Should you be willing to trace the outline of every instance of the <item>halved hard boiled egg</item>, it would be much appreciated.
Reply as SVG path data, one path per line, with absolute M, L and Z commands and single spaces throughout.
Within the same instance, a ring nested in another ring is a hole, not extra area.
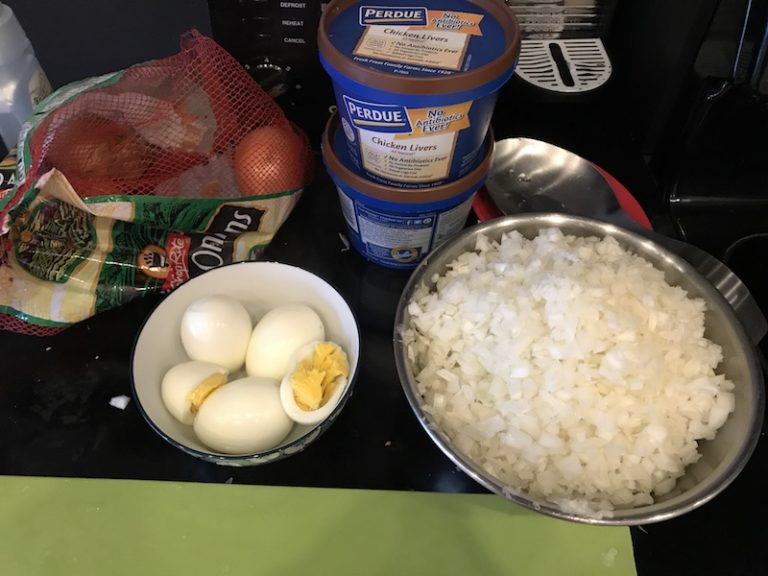
M 271 378 L 280 381 L 288 370 L 292 357 L 297 350 L 308 342 L 325 339 L 325 329 L 321 319 L 311 307 L 301 304 L 277 306 L 265 314 L 255 326 L 251 335 L 246 356 L 246 371 L 249 376 Z
M 280 385 L 280 399 L 285 413 L 294 421 L 301 424 L 314 425 L 326 419 L 337 405 L 347 385 L 350 370 L 347 356 L 343 349 L 335 343 L 326 341 L 314 341 L 299 348 L 294 355 L 288 370 Z
M 213 363 L 200 361 L 189 361 L 174 366 L 166 372 L 161 383 L 161 397 L 167 409 L 174 418 L 186 425 L 191 425 L 200 407 L 208 396 L 216 389 L 226 383 L 228 372 L 225 368 Z

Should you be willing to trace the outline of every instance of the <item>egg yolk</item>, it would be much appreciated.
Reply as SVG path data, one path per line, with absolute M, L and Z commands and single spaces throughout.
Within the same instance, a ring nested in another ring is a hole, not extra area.
M 209 395 L 218 388 L 226 383 L 227 379 L 226 375 L 219 373 L 214 373 L 206 378 L 187 395 L 191 405 L 189 410 L 196 415 L 200 408 Z
M 299 408 L 306 411 L 315 410 L 327 403 L 342 378 L 346 378 L 349 374 L 349 366 L 345 355 L 340 347 L 332 342 L 321 342 L 316 345 L 311 356 L 301 361 L 291 377 L 291 383 L 295 400 Z

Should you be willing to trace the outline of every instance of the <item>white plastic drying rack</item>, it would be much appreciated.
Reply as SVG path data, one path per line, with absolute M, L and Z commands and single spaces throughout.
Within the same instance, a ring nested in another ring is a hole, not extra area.
M 521 79 L 540 88 L 556 92 L 569 93 L 585 92 L 596 89 L 605 83 L 611 75 L 612 69 L 610 60 L 601 39 L 597 38 L 572 38 L 568 39 L 523 39 L 516 73 Z

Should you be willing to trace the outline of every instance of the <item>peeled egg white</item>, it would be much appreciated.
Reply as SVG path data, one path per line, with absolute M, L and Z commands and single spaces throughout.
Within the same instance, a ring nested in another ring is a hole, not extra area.
M 233 372 L 241 368 L 244 362 L 252 328 L 250 315 L 241 303 L 231 298 L 217 295 L 201 298 L 192 303 L 183 314 L 181 325 L 181 338 L 183 346 L 190 359 L 215 363 Z
M 273 309 L 266 313 L 253 329 L 246 355 L 246 371 L 249 376 L 267 377 L 280 381 L 287 372 L 293 355 L 301 347 L 309 342 L 325 339 L 325 330 L 321 319 L 313 309 L 305 305 L 284 305 Z
M 194 415 L 191 411 L 191 403 L 189 395 L 199 384 L 215 373 L 227 375 L 227 369 L 212 363 L 199 361 L 190 361 L 173 366 L 165 375 L 161 384 L 161 397 L 167 409 L 175 419 L 186 425 L 191 425 L 194 419 Z
M 342 378 L 325 404 L 321 406 L 316 410 L 309 411 L 301 409 L 296 402 L 291 382 L 291 377 L 302 360 L 311 356 L 318 341 L 314 341 L 301 347 L 293 356 L 288 371 L 280 384 L 280 399 L 284 410 L 291 420 L 299 424 L 314 425 L 326 419 L 337 405 L 347 385 L 347 378 Z
M 210 448 L 221 453 L 234 454 L 249 454 L 276 447 L 288 435 L 294 423 L 284 411 L 281 404 L 278 383 L 271 379 L 246 377 L 228 383 L 214 391 L 203 403 L 194 421 L 194 430 L 199 439 Z

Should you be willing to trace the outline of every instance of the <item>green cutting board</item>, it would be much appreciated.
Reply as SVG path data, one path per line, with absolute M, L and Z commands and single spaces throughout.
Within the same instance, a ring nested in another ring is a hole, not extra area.
M 476 495 L 114 480 L 0 477 L 0 573 L 4 576 L 98 576 L 277 575 L 387 575 L 463 575 L 635 575 L 631 537 L 627 528 L 584 526 L 550 518 L 525 510 L 493 495 Z

